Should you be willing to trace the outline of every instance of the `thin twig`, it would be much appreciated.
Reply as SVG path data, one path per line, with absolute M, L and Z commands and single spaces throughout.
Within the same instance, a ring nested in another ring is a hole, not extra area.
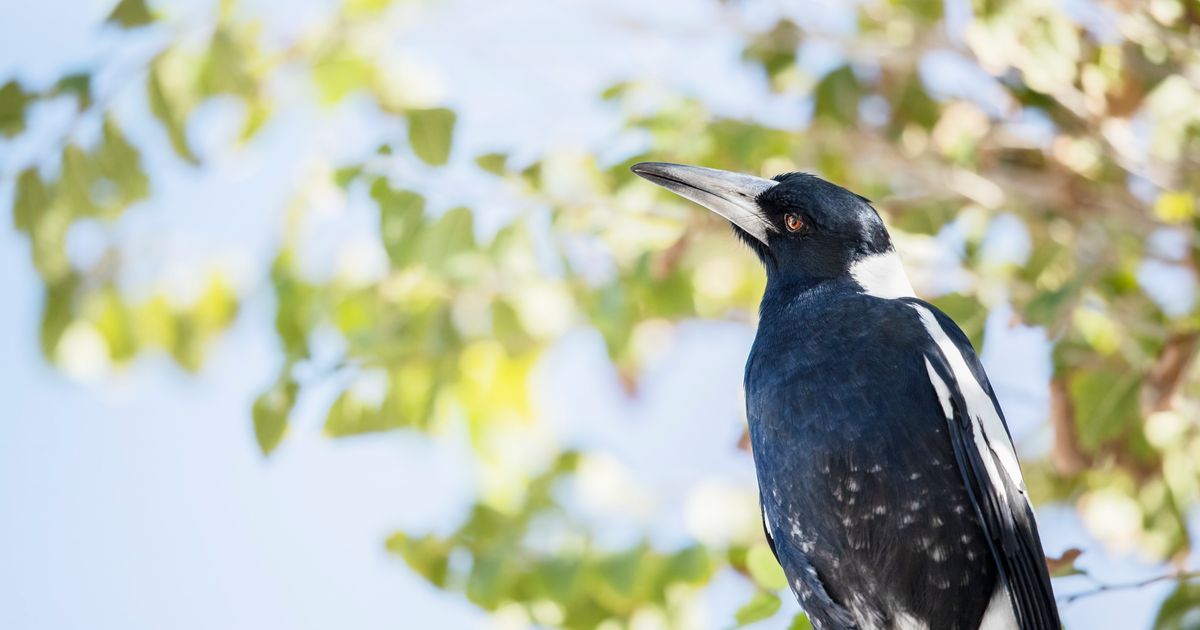
M 1174 581 L 1185 582 L 1193 579 L 1200 578 L 1200 571 L 1175 571 L 1165 574 L 1133 582 L 1110 584 L 1102 584 L 1092 589 L 1073 594 L 1061 599 L 1062 604 L 1066 605 L 1078 600 L 1108 592 L 1122 590 L 1128 590 L 1140 588 L 1164 581 Z

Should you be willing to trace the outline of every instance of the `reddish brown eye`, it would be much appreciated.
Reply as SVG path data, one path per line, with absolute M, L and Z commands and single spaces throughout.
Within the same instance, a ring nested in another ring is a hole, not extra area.
M 785 227 L 791 232 L 796 232 L 802 230 L 805 226 L 803 221 L 796 213 L 790 213 L 785 215 L 784 219 Z

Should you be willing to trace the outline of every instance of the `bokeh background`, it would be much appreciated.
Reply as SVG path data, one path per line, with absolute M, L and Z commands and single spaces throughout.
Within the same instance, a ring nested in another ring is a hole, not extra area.
M 0 244 L 0 628 L 92 628 L 807 628 L 762 540 L 740 391 L 763 273 L 718 219 L 629 175 L 628 164 L 649 158 L 766 174 L 809 170 L 871 197 L 889 223 L 919 293 L 953 315 L 977 344 L 1007 412 L 1039 515 L 1067 628 L 1200 628 L 1200 585 L 1190 583 L 1200 518 L 1200 374 L 1193 361 L 1200 335 L 1196 272 L 1200 149 L 1200 4 L 1194 0 L 821 0 L 603 0 L 480 2 L 461 0 L 48 0 L 8 4 L 0 13 L 0 202 L 9 220 Z

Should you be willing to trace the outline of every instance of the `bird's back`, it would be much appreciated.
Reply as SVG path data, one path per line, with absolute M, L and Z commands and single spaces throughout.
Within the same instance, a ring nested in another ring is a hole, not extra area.
M 833 285 L 778 304 L 764 300 L 762 320 L 746 373 L 747 408 L 765 518 L 780 560 L 790 575 L 812 574 L 832 601 L 847 610 L 859 628 L 977 628 L 997 587 L 997 571 L 956 462 L 946 423 L 928 378 L 921 349 L 929 338 L 914 310 L 903 302 L 866 296 L 848 286 Z M 806 585 L 793 583 L 803 603 Z

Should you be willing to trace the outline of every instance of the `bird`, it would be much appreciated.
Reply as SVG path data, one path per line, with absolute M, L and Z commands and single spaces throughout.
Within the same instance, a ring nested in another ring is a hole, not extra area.
M 786 173 L 770 179 L 717 169 L 661 162 L 641 162 L 630 167 L 635 174 L 722 216 L 762 262 L 766 277 L 755 337 L 746 363 L 744 382 L 746 411 L 765 536 L 802 608 L 817 630 L 1059 630 L 1061 626 L 1035 518 L 1003 411 L 971 342 L 952 319 L 931 304 L 916 297 L 884 222 L 867 198 L 809 173 Z

